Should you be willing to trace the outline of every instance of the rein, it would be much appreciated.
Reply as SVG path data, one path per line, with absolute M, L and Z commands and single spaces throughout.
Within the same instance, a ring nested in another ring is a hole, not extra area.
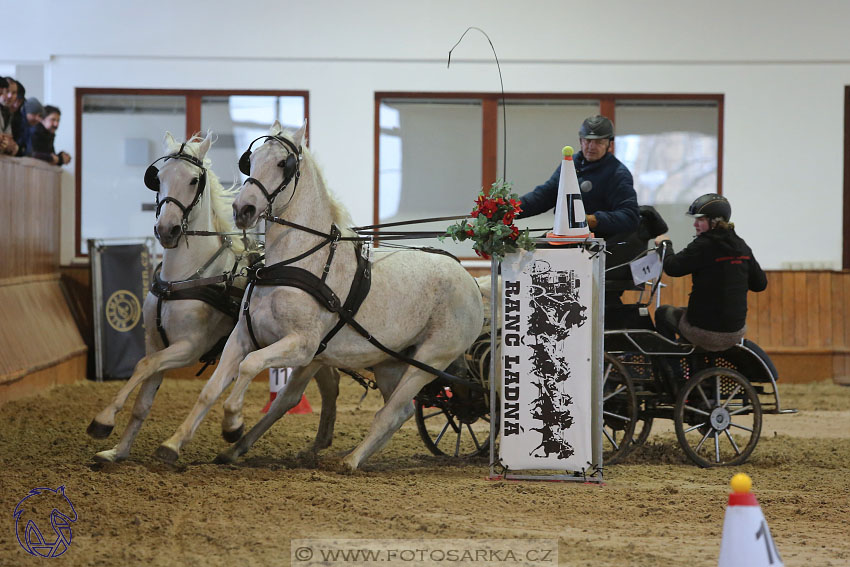
M 250 312 L 250 301 L 255 285 L 294 287 L 308 293 L 321 305 L 339 317 L 337 323 L 322 339 L 314 357 L 326 349 L 330 340 L 347 324 L 379 350 L 399 360 L 452 383 L 463 385 L 475 390 L 484 391 L 482 386 L 442 371 L 389 348 L 384 345 L 355 320 L 355 316 L 369 292 L 371 285 L 371 265 L 362 252 L 362 242 L 370 240 L 369 236 L 342 237 L 338 228 L 332 224 L 329 234 L 281 218 L 265 215 L 266 220 L 301 230 L 323 238 L 322 242 L 302 254 L 275 264 L 255 269 L 249 268 L 248 283 L 242 309 L 250 337 L 256 349 L 262 349 L 254 333 Z M 330 269 L 338 243 L 343 240 L 356 242 L 354 250 L 357 263 L 354 277 L 346 301 L 341 304 L 338 297 L 325 281 Z M 308 270 L 289 265 L 308 256 L 329 245 L 330 250 L 320 278 Z M 425 219 L 417 222 L 429 222 L 436 219 Z M 367 228 L 375 228 L 380 225 L 375 225 Z M 425 233 L 414 233 L 418 236 Z M 389 223 L 394 226 L 399 223 Z

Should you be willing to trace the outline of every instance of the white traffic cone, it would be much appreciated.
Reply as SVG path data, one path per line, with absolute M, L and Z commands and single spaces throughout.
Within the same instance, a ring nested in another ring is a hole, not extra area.
M 563 158 L 560 170 L 559 186 L 555 211 L 555 218 L 553 230 L 547 234 L 547 238 L 586 238 L 593 235 L 589 230 L 573 159 L 573 147 L 565 146 L 562 150 Z
M 785 567 L 771 535 L 765 518 L 755 497 L 750 491 L 752 484 L 750 477 L 742 472 L 734 476 L 730 483 L 733 491 L 730 495 L 724 521 L 718 567 Z
M 289 377 L 290 369 L 286 368 L 269 368 L 269 382 L 270 396 L 269 400 L 262 410 L 262 413 L 267 413 L 272 403 L 279 393 L 285 386 Z M 287 412 L 287 414 L 307 414 L 312 413 L 312 409 L 305 395 L 302 394 L 302 398 L 298 404 Z

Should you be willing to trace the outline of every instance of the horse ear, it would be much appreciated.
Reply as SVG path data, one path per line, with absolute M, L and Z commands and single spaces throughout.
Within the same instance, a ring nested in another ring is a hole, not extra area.
M 163 141 L 163 148 L 166 153 L 170 151 L 170 148 L 177 144 L 177 143 L 170 132 L 166 131 Z
M 203 160 L 210 148 L 213 140 L 213 135 L 208 129 L 207 135 L 199 145 L 198 154 L 199 152 L 198 158 Z
M 307 120 L 305 119 L 302 125 L 295 133 L 293 137 L 293 141 L 295 145 L 300 147 L 305 143 L 306 139 L 306 134 Z
M 275 121 L 269 130 L 269 134 L 273 136 L 277 136 L 281 133 L 283 129 L 279 121 L 275 119 Z

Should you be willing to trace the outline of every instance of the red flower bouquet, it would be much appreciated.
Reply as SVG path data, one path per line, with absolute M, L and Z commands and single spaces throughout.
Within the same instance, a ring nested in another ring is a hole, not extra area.
M 449 227 L 445 234 L 458 242 L 470 239 L 474 241 L 473 248 L 480 257 L 487 259 L 493 257 L 501 261 L 506 254 L 514 252 L 519 249 L 532 250 L 534 246 L 527 229 L 523 233 L 513 224 L 514 218 L 521 210 L 518 196 L 511 192 L 511 185 L 500 179 L 493 184 L 489 192 L 485 194 L 483 189 L 475 202 L 476 206 L 471 213 L 472 221 L 465 219 Z

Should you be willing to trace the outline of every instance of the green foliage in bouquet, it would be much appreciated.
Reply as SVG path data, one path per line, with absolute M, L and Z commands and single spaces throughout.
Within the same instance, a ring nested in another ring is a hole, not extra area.
M 513 224 L 514 218 L 521 210 L 518 196 L 511 192 L 511 184 L 499 179 L 492 186 L 488 193 L 481 191 L 475 203 L 475 207 L 471 213 L 472 219 L 464 219 L 447 228 L 446 235 L 459 243 L 471 238 L 474 242 L 473 248 L 478 255 L 485 259 L 494 258 L 501 261 L 506 254 L 515 252 L 519 249 L 533 250 L 535 246 L 527 229 L 523 233 Z

